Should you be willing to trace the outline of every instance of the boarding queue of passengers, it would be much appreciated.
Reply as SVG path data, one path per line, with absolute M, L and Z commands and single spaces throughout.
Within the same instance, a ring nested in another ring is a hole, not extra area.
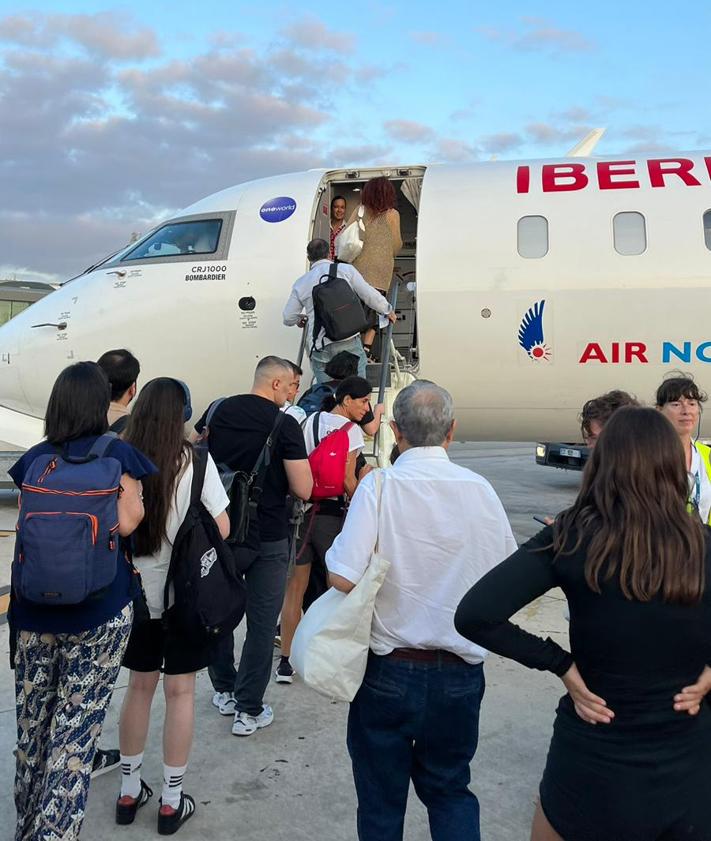
M 586 402 L 581 415 L 583 436 L 592 450 L 577 500 L 518 550 L 500 500 L 486 479 L 452 463 L 446 454 L 456 426 L 450 394 L 432 382 L 418 381 L 399 392 L 391 419 L 399 453 L 377 500 L 375 472 L 358 464 L 371 389 L 357 374 L 341 379 L 320 413 L 308 413 L 302 427 L 284 408 L 299 375 L 297 365 L 274 356 L 259 362 L 250 394 L 231 396 L 194 425 L 209 449 L 199 497 L 223 538 L 229 534 L 228 501 L 216 464 L 249 471 L 279 418 L 280 429 L 259 502 L 254 560 L 245 573 L 247 637 L 235 672 L 232 633 L 213 640 L 194 636 L 166 618 L 164 596 L 173 542 L 189 507 L 197 452 L 184 435 L 191 399 L 186 384 L 165 376 L 145 384 L 126 415 L 136 382 L 125 383 L 139 364 L 125 349 L 65 368 L 54 385 L 46 413 L 46 440 L 25 453 L 10 472 L 25 499 L 49 485 L 61 457 L 77 468 L 107 432 L 110 418 L 128 417 L 121 438 L 110 438 L 106 452 L 121 477 L 116 530 L 122 553 L 112 581 L 85 600 L 62 607 L 26 596 L 41 571 L 14 566 L 11 621 L 17 694 L 16 841 L 78 838 L 103 721 L 121 663 L 131 671 L 119 725 L 121 780 L 115 822 L 129 825 L 154 794 L 141 772 L 153 698 L 162 671 L 166 704 L 163 728 L 163 779 L 157 817 L 158 834 L 174 834 L 195 812 L 195 799 L 182 790 L 193 736 L 195 672 L 208 666 L 218 713 L 231 716 L 233 734 L 246 737 L 271 724 L 275 713 L 263 700 L 272 671 L 274 630 L 281 613 L 283 650 L 275 679 L 294 676 L 287 657 L 312 563 L 327 564 L 331 586 L 347 592 L 361 579 L 377 543 L 392 565 L 376 601 L 367 672 L 349 711 L 347 740 L 358 801 L 357 830 L 359 839 L 401 839 L 410 781 L 428 811 L 432 839 L 479 839 L 479 804 L 469 785 L 484 687 L 483 664 L 487 649 L 559 676 L 564 688 L 541 786 L 531 839 L 707 840 L 711 823 L 711 783 L 705 771 L 711 738 L 709 647 L 711 621 L 708 517 L 711 506 L 710 448 L 694 440 L 705 396 L 691 378 L 673 374 L 659 385 L 653 410 L 618 390 Z M 312 482 L 308 456 L 319 436 L 349 425 L 344 499 L 323 506 L 297 542 L 289 586 L 289 497 L 309 501 Z M 563 589 L 569 601 L 571 650 L 525 631 L 509 621 L 514 613 L 555 586 Z M 40 552 L 59 526 L 37 524 L 25 536 Z M 67 572 L 76 559 L 54 549 Z
M 188 384 L 165 375 L 138 387 L 139 363 L 126 349 L 108 351 L 97 362 L 78 362 L 60 372 L 47 405 L 44 441 L 31 448 L 10 470 L 21 494 L 9 616 L 17 700 L 16 841 L 72 841 L 80 836 L 91 776 L 121 766 L 114 821 L 127 826 L 153 799 L 159 834 L 173 834 L 196 814 L 195 798 L 184 790 L 194 727 L 195 675 L 208 668 L 216 713 L 230 718 L 234 736 L 249 737 L 272 724 L 276 713 L 264 700 L 269 682 L 291 683 L 290 646 L 302 613 L 328 584 L 348 594 L 363 577 L 376 548 L 391 564 L 376 598 L 366 676 L 348 711 L 347 740 L 358 804 L 356 824 L 359 841 L 401 841 L 410 782 L 426 807 L 433 841 L 480 841 L 479 801 L 470 788 L 470 765 L 477 748 L 487 650 L 558 676 L 563 686 L 531 835 L 534 841 L 708 841 L 711 837 L 711 712 L 705 699 L 711 688 L 710 449 L 696 440 L 704 394 L 690 377 L 674 374 L 662 381 L 651 409 L 619 390 L 586 402 L 580 424 L 591 453 L 575 503 L 518 549 L 501 502 L 486 479 L 450 461 L 447 452 L 457 425 L 450 393 L 433 382 L 418 380 L 398 393 L 390 421 L 396 442 L 392 469 L 377 472 L 363 461 L 364 436 L 381 423 L 382 407 L 371 405 L 371 387 L 361 374 L 366 353 L 358 334 L 329 342 L 322 324 L 310 350 L 317 381 L 294 406 L 302 372 L 297 363 L 272 355 L 257 363 L 250 393 L 216 398 L 185 437 L 193 408 Z M 246 633 L 236 668 L 233 633 L 192 624 L 203 582 L 214 581 L 225 558 L 238 570 Z M 563 589 L 570 608 L 570 649 L 527 632 L 509 620 L 517 611 L 555 586 Z M 166 700 L 163 727 L 163 778 L 158 797 L 142 772 L 151 706 L 161 675 Z M 326 437 L 342 446 L 342 492 L 314 500 L 315 455 Z M 98 750 L 102 727 L 121 664 L 131 672 L 120 715 L 119 748 Z M 360 274 L 339 265 L 338 274 L 374 312 L 392 316 L 382 276 L 363 287 Z M 384 214 L 374 242 L 395 242 L 388 190 L 377 185 L 373 209 L 364 200 L 366 225 Z M 310 319 L 309 273 L 295 283 L 284 315 L 289 324 Z M 320 279 L 329 269 L 329 242 L 312 241 L 308 254 Z M 281 656 L 274 674 L 273 643 L 280 618 Z

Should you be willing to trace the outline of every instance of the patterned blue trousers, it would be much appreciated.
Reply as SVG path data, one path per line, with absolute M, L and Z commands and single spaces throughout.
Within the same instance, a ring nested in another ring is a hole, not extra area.
M 19 631 L 15 664 L 17 731 L 15 798 L 17 817 L 16 841 L 77 841 L 83 821 L 93 759 L 106 712 L 118 674 L 131 627 L 133 608 L 130 604 L 108 622 L 96 628 L 76 634 Z

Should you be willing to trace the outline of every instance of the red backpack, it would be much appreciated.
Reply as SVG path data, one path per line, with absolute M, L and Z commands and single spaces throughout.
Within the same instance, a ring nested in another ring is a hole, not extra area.
M 354 422 L 348 422 L 338 429 L 331 432 L 320 441 L 319 435 L 320 411 L 314 415 L 313 424 L 313 437 L 315 448 L 308 457 L 314 481 L 311 500 L 317 501 L 328 498 L 342 496 L 344 492 L 346 465 L 350 446 L 348 433 Z

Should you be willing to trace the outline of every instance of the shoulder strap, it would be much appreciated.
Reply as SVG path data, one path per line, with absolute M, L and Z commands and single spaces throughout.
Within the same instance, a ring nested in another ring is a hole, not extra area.
M 313 435 L 314 449 L 319 446 L 320 440 L 319 432 L 320 422 L 320 417 L 322 413 L 320 411 L 315 413 L 313 421 L 312 431 Z
M 374 478 L 376 489 L 376 526 L 377 530 L 376 534 L 375 553 L 379 553 L 379 543 L 381 530 L 380 525 L 382 506 L 383 477 L 384 473 L 383 468 L 377 468 L 373 471 L 376 477 Z
M 98 437 L 87 455 L 87 460 L 103 457 L 111 444 L 118 438 L 117 432 L 110 431 Z
M 205 421 L 204 430 L 209 428 L 210 425 L 216 411 L 219 407 L 225 400 L 224 396 L 213 401 L 209 406 Z
M 195 447 L 192 452 L 193 475 L 191 484 L 190 505 L 197 503 L 201 497 L 205 478 L 208 454 L 206 448 L 202 447 Z
M 283 422 L 285 418 L 285 414 L 279 410 L 273 426 L 261 451 L 253 469 L 251 475 L 253 488 L 257 491 L 257 496 L 261 495 L 267 472 L 271 462 L 272 452 L 277 440 Z
M 126 427 L 128 423 L 129 417 L 128 415 L 122 415 L 113 422 L 109 427 L 109 431 L 119 434 L 123 432 Z

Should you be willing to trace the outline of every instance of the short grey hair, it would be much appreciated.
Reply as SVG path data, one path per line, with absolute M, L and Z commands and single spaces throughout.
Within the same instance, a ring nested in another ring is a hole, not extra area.
M 417 380 L 399 392 L 393 407 L 393 418 L 401 433 L 412 447 L 440 446 L 450 431 L 454 420 L 454 409 L 452 397 L 445 389 L 428 380 Z

